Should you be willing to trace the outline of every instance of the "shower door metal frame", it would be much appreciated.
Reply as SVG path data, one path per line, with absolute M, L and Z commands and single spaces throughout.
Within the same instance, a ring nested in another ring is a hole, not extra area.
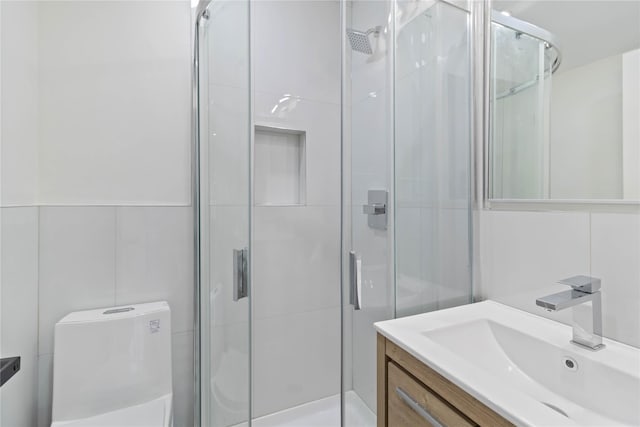
M 194 426 L 201 426 L 201 375 L 202 371 L 200 354 L 201 348 L 201 312 L 200 308 L 201 302 L 201 265 L 200 260 L 201 256 L 200 223 L 200 206 L 201 202 L 200 193 L 200 85 L 200 40 L 201 22 L 206 11 L 206 4 L 203 9 L 198 6 L 194 20 L 192 71 L 192 125 L 191 134 L 192 146 L 191 161 L 192 169 L 191 184 L 193 205 L 194 237 L 194 339 L 193 357 L 194 367 L 193 375 L 194 385 Z

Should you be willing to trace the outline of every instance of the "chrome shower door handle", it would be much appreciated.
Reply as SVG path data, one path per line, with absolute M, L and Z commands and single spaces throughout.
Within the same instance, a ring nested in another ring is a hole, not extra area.
M 361 310 L 361 272 L 362 262 L 360 256 L 357 255 L 355 251 L 350 251 L 350 304 L 354 305 L 354 310 Z
M 242 249 L 233 249 L 233 301 L 237 301 L 240 299 L 248 296 L 248 277 L 247 266 L 248 264 L 247 259 L 248 251 L 246 247 Z

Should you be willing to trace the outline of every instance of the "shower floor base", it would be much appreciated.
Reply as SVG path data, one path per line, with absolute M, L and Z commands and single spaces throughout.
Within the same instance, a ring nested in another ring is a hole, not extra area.
M 340 395 L 335 395 L 261 417 L 253 420 L 252 426 L 257 427 L 340 427 Z M 376 425 L 376 416 L 365 404 L 355 392 L 349 391 L 345 395 L 346 411 L 346 417 L 345 426 L 372 427 Z M 234 427 L 247 427 L 246 423 Z

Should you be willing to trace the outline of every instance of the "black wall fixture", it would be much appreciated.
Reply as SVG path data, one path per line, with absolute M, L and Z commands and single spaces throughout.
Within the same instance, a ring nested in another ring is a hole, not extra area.
M 12 376 L 20 370 L 20 356 L 16 357 L 12 357 L 4 358 L 0 359 L 0 386 L 4 385 Z

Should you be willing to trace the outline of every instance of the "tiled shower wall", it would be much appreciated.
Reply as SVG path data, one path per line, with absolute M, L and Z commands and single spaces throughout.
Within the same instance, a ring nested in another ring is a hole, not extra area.
M 559 280 L 578 274 L 595 276 L 602 279 L 603 329 L 606 337 L 640 348 L 640 213 L 566 212 L 486 211 L 480 212 L 480 270 L 481 278 L 477 295 L 488 298 L 546 317 L 569 324 L 571 323 L 571 309 L 549 314 L 535 305 L 536 298 L 564 290 L 566 286 L 555 284 Z
M 1 322 L 1 356 L 22 355 L 22 370 L 2 388 L 0 399 L 0 425 L 13 427 L 50 426 L 54 324 L 68 312 L 106 306 L 166 300 L 172 309 L 172 333 L 175 426 L 192 426 L 193 256 L 193 230 L 190 191 L 190 11 L 188 2 L 2 2 L 2 174 L 1 243 L 2 247 Z
M 306 202 L 296 206 L 256 206 L 254 210 L 253 255 L 254 264 L 252 289 L 253 305 L 253 414 L 257 417 L 293 406 L 340 393 L 340 71 L 340 14 L 339 1 L 260 1 L 252 4 L 253 65 L 254 73 L 254 119 L 256 125 L 293 129 L 306 132 Z

